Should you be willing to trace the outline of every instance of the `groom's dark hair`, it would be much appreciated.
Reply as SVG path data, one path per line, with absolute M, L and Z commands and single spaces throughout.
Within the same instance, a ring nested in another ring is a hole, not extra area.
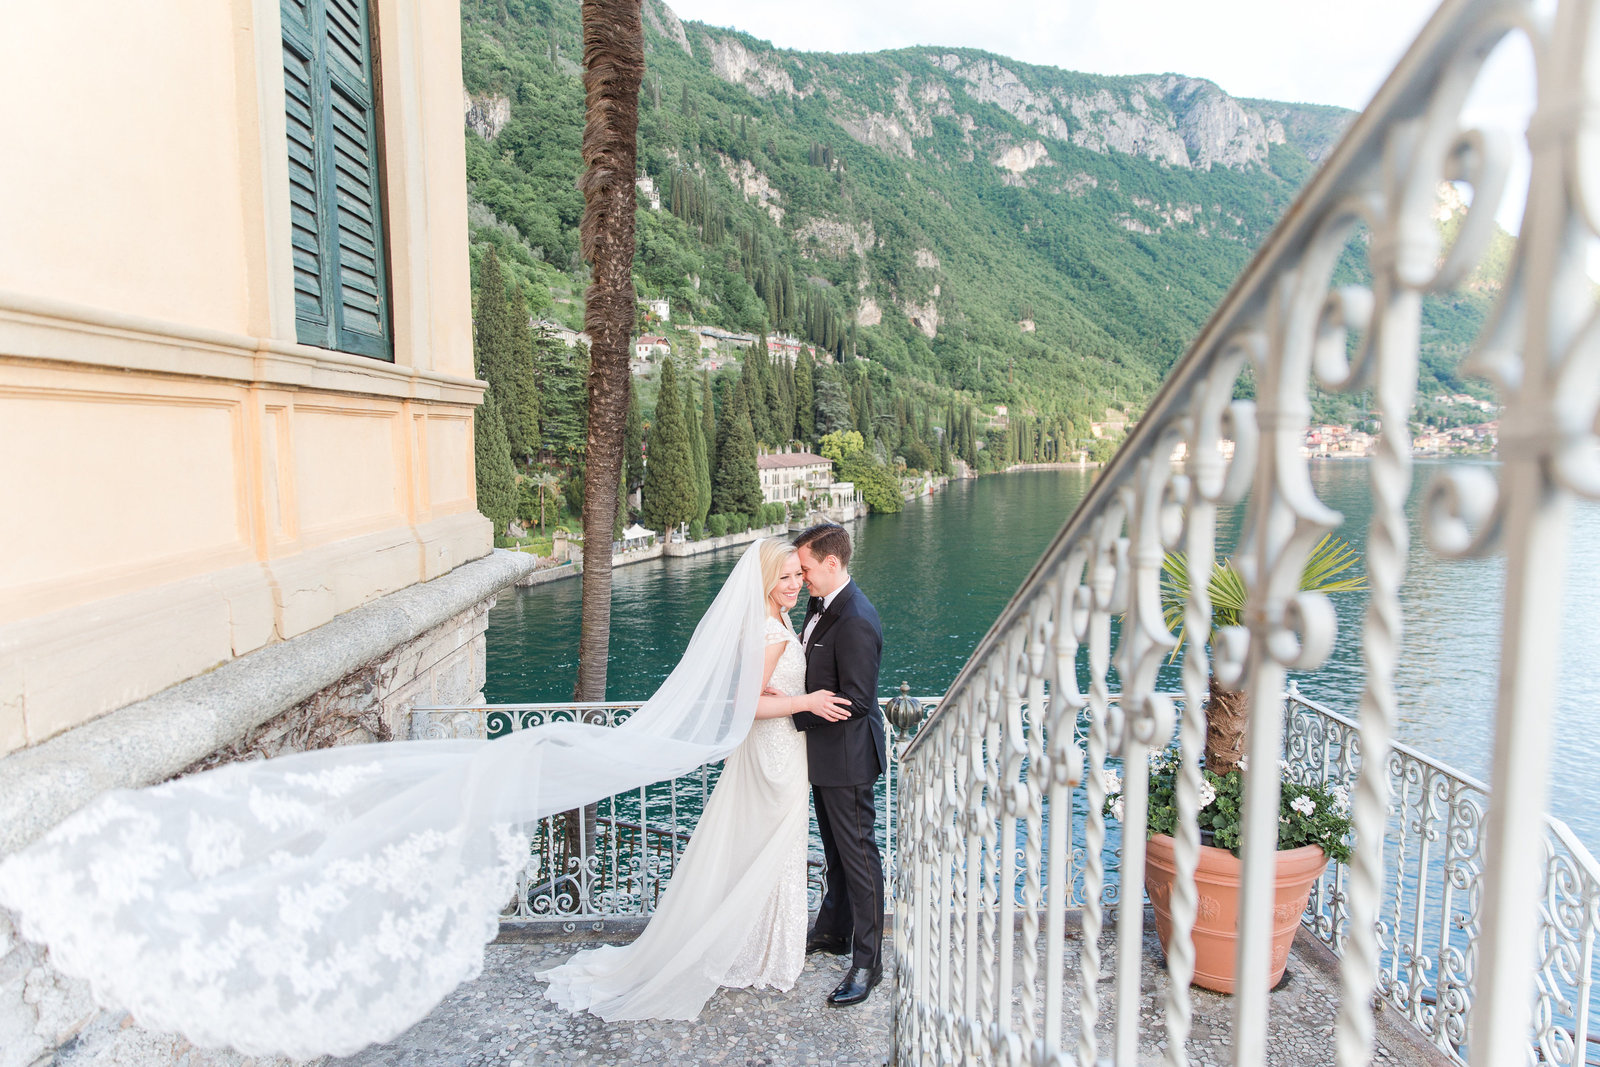
M 842 567 L 848 568 L 852 553 L 852 545 L 848 531 L 843 527 L 835 523 L 821 523 L 807 528 L 794 538 L 793 544 L 797 549 L 804 547 L 820 561 L 830 555 L 838 558 Z

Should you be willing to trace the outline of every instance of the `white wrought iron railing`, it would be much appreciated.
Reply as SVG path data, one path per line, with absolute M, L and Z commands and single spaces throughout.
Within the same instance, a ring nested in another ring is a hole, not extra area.
M 1174 701 L 1156 691 L 1157 670 L 1175 648 L 1160 607 L 1163 554 L 1186 551 L 1190 574 L 1207 575 L 1215 558 L 1218 506 L 1244 501 L 1244 525 L 1233 556 L 1249 592 L 1241 624 L 1212 633 L 1206 584 L 1195 581 L 1184 607 L 1183 690 L 1189 707 L 1201 707 L 1211 678 L 1251 694 L 1250 781 L 1244 796 L 1241 905 L 1231 1051 L 1235 1064 L 1264 1064 L 1286 674 L 1322 665 L 1335 641 L 1336 617 L 1327 598 L 1298 588 L 1307 553 L 1341 518 L 1316 497 L 1302 449 L 1313 387 L 1366 394 L 1382 432 L 1369 465 L 1373 510 L 1365 547 L 1370 593 L 1360 636 L 1365 674 L 1357 721 L 1364 755 L 1353 796 L 1354 855 L 1342 885 L 1346 917 L 1334 1059 L 1343 1067 L 1372 1061 L 1375 994 L 1386 988 L 1380 927 L 1402 617 L 1399 594 L 1411 540 L 1406 518 L 1422 297 L 1457 286 L 1482 261 L 1510 173 L 1510 139 L 1463 125 L 1463 106 L 1491 51 L 1508 36 L 1528 40 L 1536 76 L 1529 187 L 1508 275 L 1465 369 L 1492 382 L 1502 406 L 1499 467 L 1445 465 L 1428 492 L 1421 525 L 1429 551 L 1454 557 L 1502 552 L 1507 558 L 1490 798 L 1483 805 L 1482 869 L 1468 1060 L 1479 1067 L 1527 1061 L 1538 985 L 1548 952 L 1538 942 L 1549 753 L 1569 515 L 1575 497 L 1600 498 L 1600 318 L 1586 264 L 1600 221 L 1600 59 L 1594 0 L 1447 0 L 1266 241 L 947 692 L 945 701 L 907 748 L 901 770 L 896 1054 L 900 1062 L 1137 1062 L 1142 914 L 1125 908 L 1119 921 L 1110 1039 L 1100 1040 L 1102 770 L 1113 753 L 1135 767 L 1175 729 Z M 1183 717 L 1165 1025 L 1165 1062 L 1188 1063 L 1202 720 Z M 1064 880 L 1066 820 L 1051 821 L 1082 783 L 1087 802 L 1086 890 L 1075 1011 L 1064 1004 L 1062 937 L 1068 895 L 1046 891 Z M 1127 778 L 1121 878 L 1129 886 L 1144 880 L 1145 776 Z M 1448 248 L 1433 218 L 1442 182 L 1470 185 L 1471 206 Z M 1333 286 L 1334 268 L 1348 256 L 1365 264 L 1370 286 Z M 1088 714 L 1086 761 L 1065 725 L 1082 712 Z M 1024 883 L 1020 947 L 1014 895 L 1000 888 Z M 1109 703 L 1114 664 L 1123 703 Z M 1188 456 L 1181 470 L 1170 460 L 1180 443 Z
M 542 819 L 532 831 L 528 864 L 519 877 L 516 895 L 502 916 L 502 924 L 552 927 L 571 934 L 582 928 L 599 931 L 622 920 L 644 919 L 651 915 L 720 775 L 720 765 L 708 765 L 678 778 L 603 798 L 585 811 L 559 814 Z M 410 713 L 410 739 L 490 738 L 550 722 L 584 722 L 614 727 L 624 721 L 640 706 L 635 702 L 414 707 Z M 890 817 L 898 776 L 893 760 L 879 785 L 877 836 L 892 878 L 896 830 Z M 813 818 L 808 876 L 809 903 L 815 911 L 823 890 L 822 852 Z M 937 707 L 937 697 L 921 699 L 926 708 Z
M 1490 796 L 1485 784 L 1408 746 L 1395 743 L 1386 760 L 1391 806 L 1385 829 L 1386 864 L 1377 923 L 1380 958 L 1376 993 L 1452 1060 L 1466 1063 L 1477 966 L 1476 942 L 1481 926 L 1484 818 Z M 1538 921 L 1539 964 L 1533 1041 L 1541 1063 L 1583 1064 L 1596 1059 L 1593 990 L 1600 971 L 1594 940 L 1600 928 L 1600 865 L 1562 821 L 1546 816 L 1543 835 L 1546 848 Z M 1285 719 L 1285 779 L 1304 783 L 1351 784 L 1359 777 L 1362 740 L 1356 722 L 1300 695 L 1291 684 Z M 1349 929 L 1349 871 L 1333 863 L 1314 887 L 1304 924 L 1334 952 L 1343 954 Z

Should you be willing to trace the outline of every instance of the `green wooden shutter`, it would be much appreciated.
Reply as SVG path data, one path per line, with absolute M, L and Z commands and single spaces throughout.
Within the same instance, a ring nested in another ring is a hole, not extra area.
M 296 307 L 297 337 L 301 343 L 392 360 L 384 249 L 376 107 L 368 0 L 281 0 Z

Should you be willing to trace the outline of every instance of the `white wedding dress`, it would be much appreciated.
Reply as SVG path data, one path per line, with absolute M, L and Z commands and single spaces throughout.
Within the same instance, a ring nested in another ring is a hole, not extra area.
M 202 1046 L 228 1046 L 248 1055 L 346 1055 L 404 1032 L 460 983 L 476 977 L 529 854 L 529 829 L 544 817 L 726 759 L 729 768 L 669 897 L 714 896 L 713 925 L 701 932 L 661 922 L 654 941 L 671 946 L 658 961 L 636 954 L 634 1005 L 703 1003 L 707 995 L 660 989 L 649 977 L 681 957 L 701 960 L 701 971 L 672 979 L 700 989 L 725 980 L 793 981 L 804 909 L 805 754 L 790 719 L 764 720 L 750 733 L 765 671 L 769 619 L 758 542 L 747 550 L 700 621 L 673 673 L 627 722 L 617 728 L 558 722 L 489 741 L 419 741 L 347 746 L 228 766 L 144 789 L 108 791 L 20 852 L 0 858 L 0 907 L 13 912 L 22 937 L 47 947 L 54 967 L 89 984 L 97 1003 Z M 771 905 L 770 939 L 746 962 L 744 937 Z M 804 660 L 797 645 L 785 653 L 780 683 L 800 688 Z
M 809 789 L 806 743 L 789 716 L 755 721 L 746 739 L 730 756 L 651 921 L 638 939 L 627 945 L 582 951 L 563 965 L 536 975 L 550 983 L 545 995 L 569 1011 L 587 1010 L 607 1020 L 695 1018 L 718 986 L 791 989 L 803 968 L 807 913 L 806 852 Z M 786 645 L 768 684 L 786 696 L 804 693 L 805 659 L 799 640 L 787 623 L 768 618 L 764 640 Z

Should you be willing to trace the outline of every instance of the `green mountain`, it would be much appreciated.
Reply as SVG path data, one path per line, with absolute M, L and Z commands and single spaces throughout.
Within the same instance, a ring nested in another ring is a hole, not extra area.
M 1174 75 L 1106 77 L 1033 66 L 967 48 L 923 47 L 867 55 L 801 54 L 732 31 L 679 20 L 663 3 L 646 0 L 647 72 L 640 118 L 639 296 L 671 298 L 674 316 L 733 330 L 789 329 L 839 355 L 865 358 L 875 380 L 917 390 L 929 404 L 952 396 L 1086 422 L 1110 406 L 1138 409 L 1198 329 L 1352 116 L 1342 109 L 1232 98 L 1211 82 Z M 475 265 L 492 244 L 535 315 L 579 325 L 585 275 L 578 249 L 580 142 L 583 117 L 579 5 L 575 0 L 463 0 L 463 39 L 469 208 Z M 1487 299 L 1470 293 L 1452 305 L 1430 304 L 1430 330 L 1448 352 Z M 1440 379 L 1453 378 L 1453 357 L 1433 360 Z

